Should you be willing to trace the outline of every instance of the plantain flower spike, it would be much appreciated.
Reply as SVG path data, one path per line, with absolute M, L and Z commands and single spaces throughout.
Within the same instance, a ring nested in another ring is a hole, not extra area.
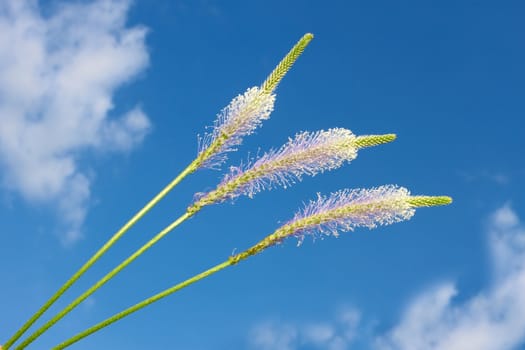
M 325 171 L 335 169 L 356 158 L 358 149 L 390 142 L 396 138 L 395 134 L 356 136 L 349 130 L 342 128 L 335 128 L 324 131 L 310 132 L 302 132 L 298 134 L 279 149 L 269 151 L 247 166 L 231 167 L 229 172 L 215 190 L 199 195 L 198 199 L 188 208 L 188 213 L 194 213 L 206 205 L 225 201 L 243 195 L 251 197 L 260 191 L 278 186 L 286 187 L 302 179 L 303 174 L 314 176 Z
M 226 153 L 235 150 L 237 146 L 241 144 L 244 136 L 252 134 L 270 115 L 274 108 L 275 96 L 274 92 L 279 83 L 314 37 L 309 33 L 303 36 L 276 67 L 261 86 L 249 88 L 245 93 L 234 98 L 218 115 L 210 132 L 199 137 L 198 155 L 195 169 L 200 167 L 217 168 L 226 160 Z
M 311 201 L 288 222 L 261 241 L 247 250 L 229 258 L 231 263 L 236 263 L 269 247 L 280 243 L 288 237 L 293 236 L 298 238 L 300 244 L 306 235 L 329 235 L 338 236 L 338 232 L 350 231 L 357 227 L 367 227 L 371 229 L 381 225 L 387 225 L 407 220 L 413 216 L 417 207 L 427 207 L 451 204 L 452 200 L 449 196 L 410 196 L 409 191 L 405 188 L 392 185 L 386 185 L 371 189 L 341 190 L 328 196 L 323 196 L 319 194 L 317 199 Z
M 144 300 L 104 320 L 54 347 L 55 350 L 63 349 L 96 332 L 172 294 L 243 260 L 281 242 L 291 236 L 296 236 L 301 240 L 307 234 L 316 234 L 316 233 L 337 235 L 337 231 L 348 231 L 361 226 L 373 228 L 379 225 L 385 225 L 409 219 L 413 216 L 417 207 L 446 205 L 452 203 L 452 198 L 445 196 L 410 196 L 409 192 L 404 188 L 389 185 L 370 189 L 344 190 L 332 194 L 328 197 L 324 197 L 318 194 L 318 198 L 308 204 L 289 221 L 255 245 L 248 249 L 230 257 L 225 261 Z

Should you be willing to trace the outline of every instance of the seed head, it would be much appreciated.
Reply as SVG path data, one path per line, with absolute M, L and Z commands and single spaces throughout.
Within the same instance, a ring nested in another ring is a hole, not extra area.
M 356 137 L 351 131 L 341 128 L 337 128 L 312 133 L 304 132 L 298 134 L 279 149 L 270 151 L 247 166 L 231 167 L 229 172 L 215 190 L 204 194 L 199 194 L 196 202 L 190 207 L 189 211 L 195 211 L 206 205 L 236 198 L 241 195 L 246 195 L 250 197 L 263 190 L 279 186 L 287 187 L 296 182 L 301 180 L 304 174 L 314 176 L 319 173 L 337 168 L 356 157 L 358 148 L 389 142 L 395 139 L 395 135 L 376 135 Z
M 317 199 L 311 201 L 290 220 L 274 232 L 249 249 L 230 258 L 231 263 L 236 263 L 269 247 L 280 243 L 285 239 L 291 236 L 297 237 L 300 244 L 306 235 L 330 235 L 337 236 L 339 232 L 350 231 L 357 227 L 367 227 L 371 229 L 381 225 L 387 225 L 410 219 L 414 215 L 416 207 L 445 205 L 452 203 L 452 198 L 445 196 L 410 196 L 409 191 L 404 188 L 390 185 L 370 189 L 342 190 L 327 196 L 318 195 Z
M 234 151 L 242 142 L 243 137 L 251 134 L 269 117 L 274 108 L 275 96 L 274 92 L 280 82 L 296 61 L 313 38 L 313 34 L 307 33 L 301 38 L 280 62 L 260 87 L 252 87 L 243 94 L 236 97 L 219 113 L 211 131 L 198 138 L 199 142 L 198 154 L 195 169 L 200 167 L 217 168 L 225 161 L 227 152 Z
M 232 151 L 236 150 L 236 146 L 240 145 L 244 136 L 250 135 L 261 125 L 264 120 L 268 119 L 274 107 L 275 98 L 275 94 L 268 94 L 258 87 L 254 87 L 247 90 L 244 94 L 240 95 L 233 99 L 231 103 L 221 111 L 218 115 L 211 132 L 204 134 L 204 136 L 199 136 L 199 153 L 198 157 L 202 159 L 201 166 L 209 168 L 215 168 L 221 165 L 226 159 L 226 153 Z

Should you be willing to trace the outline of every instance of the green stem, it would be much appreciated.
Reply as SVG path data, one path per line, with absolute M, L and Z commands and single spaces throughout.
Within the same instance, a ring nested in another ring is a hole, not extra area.
M 38 319 L 51 307 L 57 299 L 61 296 L 105 253 L 133 226 L 150 210 L 159 202 L 180 182 L 188 175 L 195 171 L 199 165 L 199 159 L 196 159 L 187 167 L 139 211 L 123 226 L 81 267 L 78 271 L 57 290 L 53 296 L 49 298 L 43 306 L 3 345 L 3 350 L 8 350 L 34 323 Z
M 92 294 L 120 272 L 132 262 L 166 235 L 194 214 L 186 213 L 181 216 L 161 231 L 154 237 L 131 255 L 125 260 L 102 278 L 86 291 L 73 301 L 60 312 L 42 326 L 15 348 L 17 350 L 21 350 L 25 348 L 56 323 Z
M 221 270 L 235 263 L 230 259 L 229 260 L 215 266 L 199 274 L 157 294 L 119 313 L 115 314 L 115 315 L 80 333 L 52 348 L 52 350 L 58 350 L 63 349 L 73 344 L 99 330 L 106 327 L 119 320 L 149 305 L 182 289 Z

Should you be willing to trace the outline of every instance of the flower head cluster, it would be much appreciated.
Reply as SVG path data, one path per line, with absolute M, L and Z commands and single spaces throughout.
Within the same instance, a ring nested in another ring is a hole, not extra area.
M 226 158 L 225 153 L 231 151 L 235 150 L 235 146 L 240 145 L 244 136 L 252 134 L 256 128 L 260 126 L 264 120 L 268 119 L 274 107 L 275 98 L 275 94 L 267 94 L 262 88 L 254 87 L 249 89 L 243 94 L 238 96 L 232 100 L 230 104 L 219 113 L 213 127 L 212 131 L 199 138 L 199 157 L 203 159 L 201 166 L 211 168 L 219 166 Z
M 291 228 L 294 232 L 294 236 L 301 238 L 309 234 L 313 235 L 317 234 L 338 236 L 339 231 L 345 232 L 352 230 L 356 227 L 367 227 L 372 229 L 380 225 L 386 225 L 410 219 L 415 214 L 415 209 L 407 200 L 410 195 L 409 191 L 405 188 L 389 185 L 368 189 L 346 189 L 335 192 L 328 196 L 318 195 L 317 199 L 310 201 L 301 211 L 297 212 L 292 220 L 285 224 L 287 230 Z
M 198 199 L 190 208 L 190 212 L 197 210 L 202 206 L 235 198 L 241 195 L 251 196 L 265 189 L 270 189 L 276 186 L 286 187 L 301 179 L 304 174 L 312 176 L 325 171 L 335 169 L 357 157 L 358 148 L 389 142 L 395 140 L 395 135 L 373 135 L 356 137 L 351 131 L 341 128 L 336 128 L 312 133 L 304 132 L 298 134 L 279 149 L 269 151 L 254 162 L 245 167 L 231 167 L 229 172 L 215 190 L 204 194 L 200 194 Z
M 195 163 L 195 169 L 200 167 L 215 168 L 219 166 L 225 161 L 227 152 L 234 151 L 242 142 L 243 137 L 251 134 L 269 117 L 274 108 L 275 96 L 274 92 L 280 82 L 296 61 L 313 38 L 313 34 L 307 33 L 301 38 L 280 62 L 260 87 L 252 87 L 243 94 L 236 97 L 219 113 L 211 131 L 199 137 L 198 156 Z
M 338 236 L 339 231 L 343 232 L 352 230 L 357 227 L 367 227 L 371 229 L 381 225 L 387 225 L 410 219 L 414 215 L 416 207 L 445 205 L 451 203 L 451 198 L 446 196 L 410 196 L 408 189 L 390 185 L 369 189 L 343 190 L 333 193 L 329 196 L 323 196 L 319 194 L 317 199 L 311 201 L 288 222 L 271 234 L 249 249 L 230 258 L 231 263 L 236 263 L 269 247 L 278 244 L 288 237 L 293 236 L 299 238 L 299 244 L 304 239 L 305 235 L 314 235 L 318 234 Z

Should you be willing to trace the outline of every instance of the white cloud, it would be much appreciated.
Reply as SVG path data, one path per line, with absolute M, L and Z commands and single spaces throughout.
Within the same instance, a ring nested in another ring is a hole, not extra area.
M 303 324 L 299 324 L 276 322 L 269 322 L 263 323 L 254 328 L 251 333 L 250 340 L 252 349 L 263 350 L 296 350 L 308 345 L 309 349 L 313 348 L 327 350 L 345 350 L 349 348 L 356 335 L 360 320 L 360 316 L 359 312 L 351 308 L 343 308 L 334 320 L 329 322 L 316 322 Z
M 476 171 L 459 171 L 458 173 L 465 181 L 470 182 L 476 182 L 481 181 L 485 182 L 488 181 L 502 186 L 509 185 L 512 180 L 511 174 L 504 173 L 500 171 L 490 170 L 480 170 Z
M 377 349 L 386 350 L 505 350 L 514 349 L 525 342 L 525 227 L 511 207 L 507 205 L 497 210 L 491 217 L 489 224 L 489 243 L 493 268 L 493 279 L 490 285 L 475 296 L 461 303 L 453 302 L 457 291 L 452 283 L 444 283 L 428 290 L 416 298 L 406 310 L 398 325 L 386 334 L 378 338 L 375 345 Z
M 103 151 L 128 151 L 140 143 L 150 127 L 150 122 L 139 106 L 119 116 L 110 116 L 113 106 L 112 98 L 116 90 L 144 70 L 148 63 L 148 55 L 145 45 L 146 28 L 140 27 L 126 27 L 126 19 L 129 0 L 107 0 L 57 3 L 44 15 L 37 1 L 25 0 L 1 0 L 0 6 L 0 158 L 4 187 L 19 193 L 28 201 L 55 205 L 67 231 L 61 238 L 65 244 L 78 240 L 89 201 L 91 178 L 85 165 L 78 160 L 86 150 Z
M 276 324 L 269 322 L 259 325 L 252 330 L 250 338 L 253 348 L 261 350 L 293 350 L 297 341 L 298 336 L 296 327 L 284 324 Z

